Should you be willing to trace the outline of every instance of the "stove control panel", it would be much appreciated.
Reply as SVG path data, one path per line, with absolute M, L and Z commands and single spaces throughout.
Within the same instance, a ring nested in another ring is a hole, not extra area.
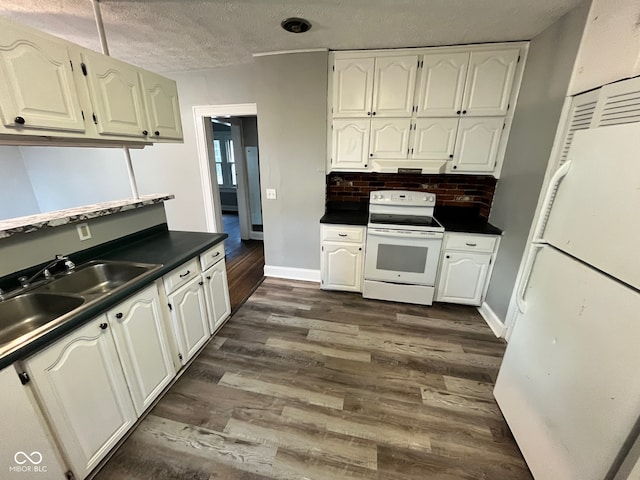
M 434 206 L 436 201 L 436 195 L 426 192 L 394 190 L 386 190 L 384 191 L 375 191 L 370 193 L 370 204 L 404 205 L 411 206 Z

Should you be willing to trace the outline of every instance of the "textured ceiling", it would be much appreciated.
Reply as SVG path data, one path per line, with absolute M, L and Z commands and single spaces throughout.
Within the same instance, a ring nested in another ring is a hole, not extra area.
M 252 53 L 314 48 L 349 49 L 425 46 L 531 39 L 561 16 L 579 4 L 581 0 L 101 0 L 100 4 L 111 55 L 134 64 L 159 72 L 197 70 L 250 62 Z M 1 0 L 0 15 L 96 50 L 100 50 L 90 0 Z M 279 27 L 283 19 L 292 16 L 306 17 L 312 24 L 312 29 L 304 34 L 290 34 Z

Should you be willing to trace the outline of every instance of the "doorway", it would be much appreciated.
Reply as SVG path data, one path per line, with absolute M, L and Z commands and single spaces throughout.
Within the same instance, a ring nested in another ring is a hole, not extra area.
M 263 228 L 259 168 L 259 152 L 257 128 L 257 114 L 255 104 L 194 107 L 197 143 L 208 232 L 226 232 L 228 237 L 225 243 L 228 279 L 232 311 L 238 308 L 263 280 L 264 268 Z

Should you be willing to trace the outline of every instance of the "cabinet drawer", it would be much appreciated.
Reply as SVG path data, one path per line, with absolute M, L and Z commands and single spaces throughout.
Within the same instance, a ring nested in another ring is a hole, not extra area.
M 194 258 L 164 276 L 163 279 L 164 286 L 167 294 L 172 292 L 189 281 L 200 273 L 198 259 Z
M 354 243 L 364 243 L 365 239 L 365 233 L 366 229 L 365 227 L 343 226 L 327 226 L 323 225 L 322 232 L 322 240 Z
M 203 271 L 207 270 L 211 266 L 219 261 L 225 257 L 225 253 L 224 242 L 221 242 L 208 250 L 200 254 L 200 263 Z
M 458 250 L 474 252 L 483 252 L 492 253 L 498 238 L 497 237 L 488 235 L 453 234 L 449 233 L 445 235 L 445 250 Z

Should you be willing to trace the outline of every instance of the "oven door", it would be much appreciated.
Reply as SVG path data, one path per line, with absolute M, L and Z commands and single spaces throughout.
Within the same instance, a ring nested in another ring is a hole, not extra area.
M 441 248 L 443 233 L 377 228 L 368 228 L 365 259 L 365 279 L 396 283 L 434 286 Z

